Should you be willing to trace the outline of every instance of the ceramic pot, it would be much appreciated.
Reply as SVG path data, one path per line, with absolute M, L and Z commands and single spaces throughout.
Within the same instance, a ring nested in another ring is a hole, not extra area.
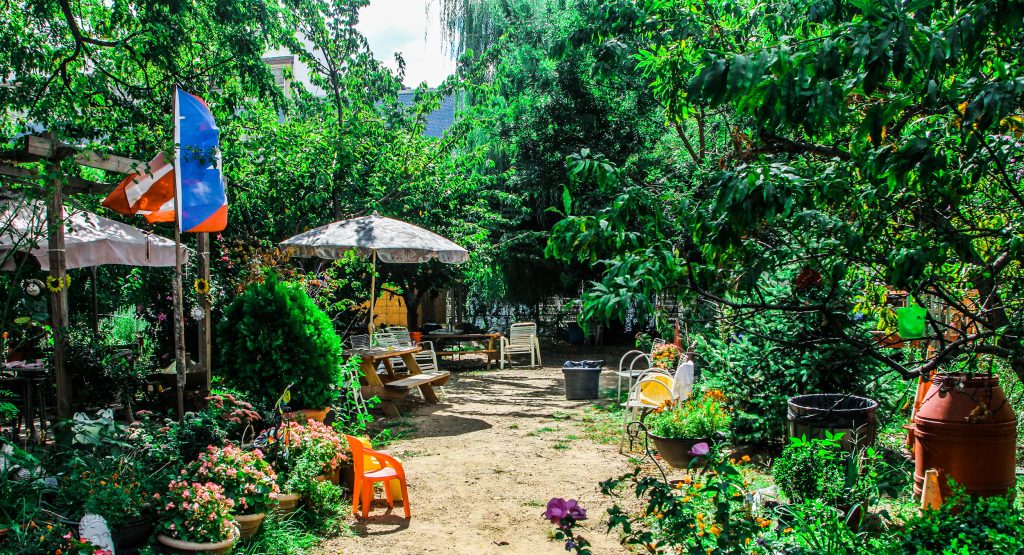
M 186 555 L 195 555 L 199 554 L 210 555 L 224 555 L 230 552 L 232 548 L 239 538 L 239 533 L 238 528 L 232 528 L 229 539 L 214 543 L 206 543 L 190 542 L 177 539 L 161 534 L 157 536 L 157 541 L 163 546 L 165 550 L 171 553 Z
M 282 514 L 288 514 L 295 511 L 302 498 L 302 495 L 297 493 L 272 493 L 270 496 L 279 502 L 273 510 Z
M 235 520 L 239 530 L 239 539 L 244 540 L 253 536 L 258 532 L 259 528 L 266 517 L 266 513 L 262 513 L 235 515 Z
M 661 458 L 673 468 L 686 469 L 691 467 L 691 460 L 697 458 L 689 453 L 693 446 L 699 443 L 706 443 L 710 444 L 711 440 L 704 438 L 667 438 L 648 433 L 649 438 L 653 441 Z M 704 461 L 700 461 L 697 466 L 703 466 Z
M 118 553 L 130 553 L 135 552 L 148 543 L 154 529 L 154 524 L 151 516 L 144 516 L 134 521 L 130 522 L 123 525 L 116 530 L 114 536 L 116 548 Z

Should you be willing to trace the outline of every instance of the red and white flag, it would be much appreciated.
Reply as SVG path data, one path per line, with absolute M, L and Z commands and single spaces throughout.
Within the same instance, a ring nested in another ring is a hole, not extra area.
M 102 205 L 124 215 L 142 215 L 150 222 L 171 222 L 175 220 L 174 204 L 175 184 L 174 166 L 164 160 L 164 156 L 161 152 L 150 162 L 147 169 L 141 172 L 128 175 L 102 203 Z

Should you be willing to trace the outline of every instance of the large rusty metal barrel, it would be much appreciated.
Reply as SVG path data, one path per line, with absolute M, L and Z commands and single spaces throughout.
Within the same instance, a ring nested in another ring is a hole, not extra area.
M 933 377 L 931 385 L 913 420 L 915 467 L 915 495 L 921 495 L 926 470 L 935 468 L 939 473 L 939 484 L 944 497 L 950 495 L 949 478 L 964 487 L 969 494 L 982 496 L 1013 495 L 1015 488 L 1015 449 L 1017 418 L 995 376 L 969 376 L 961 374 L 939 374 Z

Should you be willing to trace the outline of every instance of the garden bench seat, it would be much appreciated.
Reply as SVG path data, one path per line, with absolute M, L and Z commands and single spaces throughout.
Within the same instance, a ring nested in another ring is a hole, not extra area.
M 444 385 L 449 379 L 451 373 L 446 372 L 427 373 L 412 375 L 406 378 L 401 379 L 385 383 L 385 387 L 391 389 L 403 389 L 408 390 L 417 387 L 429 384 L 436 385 Z

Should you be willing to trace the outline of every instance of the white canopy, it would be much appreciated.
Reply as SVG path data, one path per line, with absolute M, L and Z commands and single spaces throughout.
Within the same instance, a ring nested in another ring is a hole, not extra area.
M 175 266 L 174 242 L 123 223 L 101 217 L 93 213 L 65 205 L 65 247 L 66 265 L 68 269 L 114 264 L 136 266 Z M 12 198 L 0 198 L 0 258 L 6 258 L 0 270 L 13 270 L 16 266 L 14 258 L 7 255 L 13 250 L 27 252 L 37 259 L 42 270 L 49 271 L 47 228 L 47 208 L 43 202 L 16 197 Z M 181 247 L 183 257 L 188 255 L 185 247 Z
M 409 223 L 375 215 L 340 221 L 325 225 L 287 239 L 280 244 L 297 256 L 337 259 L 345 252 L 353 249 L 368 257 L 374 252 L 381 261 L 391 263 L 423 263 L 435 258 L 445 263 L 461 263 L 468 260 L 470 253 L 457 244 L 439 235 Z

